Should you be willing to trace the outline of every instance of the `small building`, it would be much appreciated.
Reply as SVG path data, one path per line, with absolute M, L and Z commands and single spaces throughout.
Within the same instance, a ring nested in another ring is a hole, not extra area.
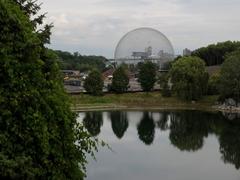
M 67 77 L 79 78 L 80 76 L 80 71 L 76 70 L 62 70 L 63 75 L 64 73 L 64 78 Z
M 192 52 L 192 51 L 186 48 L 183 50 L 183 56 L 191 56 Z
M 115 70 L 116 69 L 111 68 L 107 70 L 102 73 L 102 76 L 104 80 L 111 80 L 113 76 L 113 74 Z

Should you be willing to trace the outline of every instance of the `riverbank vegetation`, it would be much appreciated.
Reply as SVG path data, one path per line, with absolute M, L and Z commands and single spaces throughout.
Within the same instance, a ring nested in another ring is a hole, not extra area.
M 147 93 L 143 92 L 137 92 L 135 93 L 113 94 L 106 94 L 103 96 L 93 96 L 86 94 L 70 95 L 72 100 L 72 109 L 75 110 L 99 109 L 104 108 L 110 109 L 119 108 L 146 108 L 144 109 L 153 108 L 166 108 L 189 109 L 193 108 L 200 109 L 208 109 L 210 110 L 217 100 L 219 96 L 205 96 L 200 100 L 196 102 L 195 101 L 191 102 L 182 100 L 175 97 L 163 97 L 160 92 L 151 92 Z
M 154 64 L 150 62 L 145 62 L 139 70 L 138 79 L 144 92 L 150 92 L 151 91 L 156 80 L 158 79 L 158 83 L 160 83 L 162 91 L 159 95 L 162 99 L 157 98 L 151 98 L 148 93 L 144 96 L 140 96 L 134 97 L 134 95 L 129 97 L 125 102 L 124 95 L 120 96 L 117 96 L 117 101 L 115 101 L 114 95 L 110 96 L 108 95 L 102 98 L 95 98 L 101 102 L 99 103 L 107 101 L 107 103 L 122 104 L 129 104 L 139 106 L 139 105 L 143 106 L 154 105 L 165 106 L 164 101 L 167 99 L 167 101 L 171 101 L 171 98 L 166 98 L 163 102 L 163 97 L 168 97 L 172 96 L 174 100 L 173 106 L 177 105 L 179 108 L 182 105 L 187 106 L 193 101 L 198 101 L 210 95 L 216 95 L 220 98 L 214 100 L 216 101 L 211 103 L 212 105 L 218 101 L 218 103 L 222 103 L 230 98 L 231 106 L 239 107 L 240 87 L 240 76 L 239 72 L 240 66 L 240 50 L 237 50 L 225 56 L 225 60 L 221 67 L 221 71 L 217 73 L 212 75 L 207 73 L 205 63 L 200 57 L 190 56 L 181 57 L 176 60 L 171 64 L 168 72 L 157 76 L 157 70 Z M 180 100 L 175 99 L 182 99 L 182 101 L 189 101 L 182 104 Z M 136 102 L 134 98 L 140 101 Z M 121 102 L 121 98 L 123 98 L 123 102 Z M 84 101 L 84 98 L 79 101 Z M 117 74 L 115 72 L 114 76 Z

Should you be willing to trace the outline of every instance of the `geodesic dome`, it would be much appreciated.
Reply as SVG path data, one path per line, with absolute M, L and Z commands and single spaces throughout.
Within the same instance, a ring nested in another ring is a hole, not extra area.
M 150 28 L 139 28 L 129 32 L 121 38 L 115 50 L 114 58 L 117 65 L 124 63 L 127 64 L 133 64 L 135 65 L 139 63 L 139 62 L 143 62 L 148 60 L 153 62 L 157 64 L 161 67 L 164 64 L 174 59 L 174 51 L 173 47 L 171 43 L 165 35 L 158 31 L 154 29 Z

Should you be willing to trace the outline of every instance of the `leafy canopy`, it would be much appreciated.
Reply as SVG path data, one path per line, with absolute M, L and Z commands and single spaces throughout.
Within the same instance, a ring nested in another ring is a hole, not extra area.
M 228 98 L 230 97 L 234 99 L 239 102 L 240 102 L 240 50 L 238 50 L 230 54 L 226 57 L 226 59 L 221 68 L 219 80 L 219 87 L 220 95 L 224 98 Z
M 148 61 L 144 63 L 140 66 L 139 75 L 138 81 L 139 81 L 141 86 L 143 90 L 143 91 L 147 91 L 148 92 L 152 90 L 156 81 L 156 65 L 153 63 L 149 61 Z
M 56 62 L 56 55 L 51 51 L 43 46 L 50 41 L 50 33 L 51 25 L 46 25 L 43 29 L 39 29 L 39 25 L 43 22 L 44 15 L 36 15 L 40 8 L 35 1 L 27 0 L 0 0 L 0 77 L 1 81 L 0 86 L 0 169 L 0 179 L 81 179 L 85 176 L 86 153 L 92 153 L 93 148 L 95 148 L 96 142 L 91 140 L 89 135 L 83 128 L 83 126 L 77 123 L 75 114 L 71 112 L 68 98 L 64 91 L 61 77 L 58 66 Z
M 103 86 L 104 84 L 101 73 L 100 72 L 96 70 L 92 70 L 89 74 L 84 83 L 84 87 L 87 92 L 92 95 L 99 96 L 97 95 L 102 95 L 103 93 Z
M 203 47 L 196 50 L 191 53 L 193 54 L 191 55 L 196 56 L 204 60 L 207 66 L 218 65 L 222 64 L 224 62 L 224 58 L 226 54 L 230 53 L 240 48 L 240 42 L 238 41 L 225 41 L 227 42 L 223 42 L 215 44 L 208 45 L 207 47 Z
M 55 52 L 58 56 L 60 67 L 62 69 L 66 69 L 79 70 L 82 72 L 88 71 L 94 69 L 94 68 L 100 70 L 98 71 L 103 71 L 106 67 L 107 60 L 105 57 L 99 56 L 84 56 L 80 54 L 77 52 L 73 53 L 61 51 L 57 50 L 59 51 L 55 51 Z
M 121 66 L 119 67 L 115 70 L 113 74 L 112 87 L 111 87 L 113 91 L 118 93 L 122 93 L 127 91 L 129 82 L 129 78 L 125 68 Z
M 206 92 L 208 79 L 208 75 L 205 69 L 205 65 L 204 61 L 197 57 L 182 57 L 173 64 L 171 69 L 170 70 L 170 75 L 173 85 L 173 90 L 177 95 L 179 97 L 186 100 L 197 100 L 203 96 L 205 92 Z

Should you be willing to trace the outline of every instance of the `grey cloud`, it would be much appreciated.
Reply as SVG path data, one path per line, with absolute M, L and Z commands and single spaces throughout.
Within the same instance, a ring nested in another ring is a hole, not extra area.
M 90 0 L 92 1 L 78 0 L 58 1 L 56 0 L 40 0 L 44 3 L 42 12 L 48 11 L 48 22 L 53 22 L 55 26 L 53 33 L 51 48 L 73 51 L 77 50 L 84 54 L 101 54 L 108 57 L 113 57 L 115 47 L 118 41 L 124 34 L 133 29 L 143 26 L 151 27 L 159 30 L 165 34 L 172 42 L 176 52 L 180 53 L 183 48 L 187 47 L 193 49 L 215 42 L 229 40 L 240 40 L 240 13 L 239 15 L 240 1 L 238 0 L 150 0 Z

